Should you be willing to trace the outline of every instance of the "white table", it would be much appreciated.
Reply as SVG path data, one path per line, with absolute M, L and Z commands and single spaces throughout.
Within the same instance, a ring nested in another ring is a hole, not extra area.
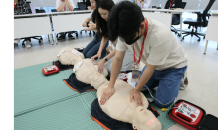
M 203 54 L 206 54 L 206 51 L 208 43 L 209 40 L 213 41 L 217 41 L 218 43 L 218 37 L 217 33 L 218 27 L 217 25 L 218 21 L 218 12 L 212 12 L 212 14 L 211 12 L 212 16 L 210 16 L 207 29 L 206 36 L 206 42 L 204 52 Z M 218 49 L 218 44 L 217 46 L 217 51 Z
M 182 21 L 183 23 L 182 18 L 182 13 L 187 12 L 199 12 L 202 10 L 191 10 L 177 9 L 171 10 L 173 9 L 142 9 L 142 12 L 152 12 L 150 11 L 155 12 L 167 12 L 173 14 L 179 14 L 180 16 L 180 36 L 182 39 Z M 170 20 L 170 26 L 172 23 L 172 16 Z M 165 20 L 167 19 L 162 19 Z
M 84 10 L 86 11 L 82 11 L 66 12 L 59 12 L 51 13 L 52 18 L 53 28 L 54 30 L 56 43 L 58 43 L 57 40 L 56 33 L 62 32 L 66 32 L 74 30 L 81 30 L 85 28 L 83 27 L 82 26 L 83 22 L 87 19 L 86 18 L 90 16 L 91 11 L 89 10 Z
M 14 37 L 17 38 L 28 37 L 41 35 L 50 34 L 52 39 L 52 45 L 54 44 L 53 37 L 52 27 L 51 25 L 50 16 L 54 18 L 53 21 L 53 27 L 55 33 L 58 32 L 63 32 L 75 30 L 80 29 L 82 28 L 82 24 L 89 15 L 90 15 L 91 11 L 92 10 L 86 10 L 82 11 L 71 11 L 61 12 L 43 13 L 31 14 L 19 15 L 15 15 L 14 18 Z M 55 35 L 56 44 L 57 42 L 56 36 Z
M 162 23 L 168 27 L 170 30 L 171 28 L 172 14 L 170 13 L 160 13 L 146 12 L 142 12 L 144 16 L 145 17 L 153 19 L 158 21 Z
M 49 16 L 49 13 L 41 13 L 37 14 L 33 14 L 19 15 L 15 15 L 14 18 L 14 36 L 15 38 L 19 38 L 35 36 L 43 35 L 48 34 L 48 36 L 51 35 L 52 40 L 52 44 L 54 44 L 53 42 L 53 38 L 52 33 L 51 24 Z

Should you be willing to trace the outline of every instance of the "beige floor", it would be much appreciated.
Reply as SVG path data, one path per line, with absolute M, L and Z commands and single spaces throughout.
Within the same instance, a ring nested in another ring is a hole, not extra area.
M 187 89 L 180 92 L 176 100 L 183 99 L 198 105 L 206 110 L 207 114 L 212 114 L 218 117 L 218 102 L 215 100 L 218 100 L 218 50 L 216 50 L 217 46 L 217 42 L 209 42 L 207 53 L 206 55 L 203 55 L 204 47 L 206 41 L 204 39 L 199 43 L 195 37 L 191 38 L 190 36 L 185 38 L 185 39 L 181 44 L 184 48 L 189 58 L 188 69 L 188 73 L 189 85 Z M 47 35 L 43 36 L 44 39 L 42 44 L 38 44 L 37 40 L 32 40 L 32 48 L 28 49 L 22 47 L 21 43 L 20 41 L 19 45 L 14 47 L 14 69 L 30 66 L 47 62 L 57 60 L 56 55 L 57 51 L 61 48 L 66 47 L 85 47 L 93 38 L 92 34 L 90 37 L 88 33 L 82 32 L 84 33 L 74 40 L 70 40 L 70 39 L 59 41 L 59 43 L 51 46 L 51 42 L 48 42 Z M 182 125 L 176 124 L 167 130 L 186 130 Z M 176 35 L 175 37 L 180 41 L 180 39 Z

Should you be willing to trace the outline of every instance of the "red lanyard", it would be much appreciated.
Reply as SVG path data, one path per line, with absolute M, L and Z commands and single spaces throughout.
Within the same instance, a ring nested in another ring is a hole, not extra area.
M 17 9 L 15 7 L 15 3 L 14 6 L 15 10 L 20 10 L 19 9 L 18 0 L 17 2 Z
M 66 5 L 65 3 L 64 10 L 65 12 L 66 10 Z M 63 0 L 62 1 L 64 4 Z
M 175 0 L 171 0 L 170 5 L 170 9 L 171 7 Z
M 148 31 L 147 22 L 148 21 L 144 20 L 145 22 L 146 28 L 144 34 L 142 45 L 139 57 L 138 64 L 140 63 L 141 58 L 144 47 L 144 42 L 147 35 L 147 29 Z M 134 43 L 133 45 L 133 49 L 134 59 L 134 63 L 138 62 L 136 60 L 135 54 Z

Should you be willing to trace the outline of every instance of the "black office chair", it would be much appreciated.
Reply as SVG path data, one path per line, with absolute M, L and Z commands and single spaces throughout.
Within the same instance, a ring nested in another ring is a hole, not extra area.
M 86 8 L 86 2 L 77 2 L 77 4 L 79 8 L 79 10 L 86 10 L 87 6 Z
M 56 34 L 57 39 L 58 38 L 58 34 L 61 34 L 59 35 L 64 34 L 65 37 L 67 33 L 75 33 L 77 38 L 78 36 L 78 32 L 76 31 L 70 31 L 68 32 L 63 32 Z M 57 10 L 55 9 L 51 9 L 51 12 L 57 12 Z M 53 26 L 52 24 L 52 32 L 53 30 L 54 32 Z M 52 21 L 50 22 L 52 23 Z M 74 8 L 74 10 L 75 10 L 75 9 Z M 51 20 L 52 20 L 52 19 L 51 18 Z
M 43 39 L 42 36 L 33 36 L 31 37 L 22 38 L 20 39 L 24 39 L 22 43 L 22 46 L 25 47 L 25 43 L 23 43 L 29 40 L 31 43 L 31 39 L 35 39 L 38 40 L 38 41 L 40 44 Z M 43 10 L 35 9 L 36 13 L 45 13 L 45 10 Z M 31 8 L 30 10 L 28 10 L 31 15 L 32 13 Z
M 176 35 L 178 30 L 174 27 L 172 26 L 171 26 L 171 31 L 175 33 Z M 179 20 L 171 23 L 173 24 L 171 25 L 179 25 L 180 23 L 180 18 L 179 16 Z M 186 5 L 186 2 L 182 2 L 182 9 L 184 9 Z
M 79 8 L 79 10 L 87 10 L 87 7 L 86 2 L 77 2 L 77 4 Z M 80 33 L 82 33 L 82 31 L 88 32 L 84 30 L 81 30 Z M 89 33 L 91 36 L 91 31 Z M 95 34 L 94 30 L 93 33 L 94 34 Z
M 194 35 L 199 38 L 198 41 L 199 41 L 202 39 L 198 36 L 200 35 L 201 37 L 202 35 L 205 40 L 205 34 L 201 34 L 197 32 L 197 28 L 200 27 L 207 27 L 208 25 L 208 20 L 206 18 L 208 15 L 209 17 L 208 12 L 212 6 L 215 1 L 216 0 L 210 0 L 206 8 L 203 12 L 204 13 L 196 13 L 197 15 L 197 21 L 185 21 L 182 23 L 190 25 L 189 26 L 188 28 L 192 27 L 192 31 L 190 32 L 185 32 L 181 34 L 185 34 L 187 35 L 183 36 L 182 40 L 184 40 L 184 36 L 185 37 L 189 35 L 193 36 Z M 194 28 L 196 29 L 194 32 Z

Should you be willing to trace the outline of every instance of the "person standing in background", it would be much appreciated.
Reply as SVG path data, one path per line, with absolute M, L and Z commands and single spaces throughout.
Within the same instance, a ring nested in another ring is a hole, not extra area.
M 27 8 L 26 1 L 22 0 L 14 0 L 14 15 L 18 15 L 27 14 L 29 13 Z
M 178 8 L 182 8 L 182 0 L 168 0 L 165 6 L 165 9 Z M 179 20 L 180 22 L 180 15 L 178 14 L 173 14 L 172 17 L 172 24 L 177 23 Z
M 27 7 L 26 1 L 24 0 L 14 0 L 14 15 L 21 15 L 28 14 L 29 13 Z M 27 48 L 31 48 L 30 41 L 29 43 L 30 39 L 31 38 L 27 38 L 25 39 L 26 41 L 26 46 Z M 17 44 L 20 42 L 20 39 L 14 39 L 14 43 Z
M 74 9 L 74 4 L 72 0 L 56 0 L 56 8 L 58 12 L 71 11 L 75 10 Z M 65 34 L 63 33 L 62 32 L 60 37 L 58 37 L 58 40 L 65 39 Z M 74 39 L 76 38 L 72 36 L 71 33 L 68 33 L 68 37 Z
M 135 2 L 140 8 L 144 9 L 148 9 L 150 5 L 151 1 L 152 0 L 135 0 Z

